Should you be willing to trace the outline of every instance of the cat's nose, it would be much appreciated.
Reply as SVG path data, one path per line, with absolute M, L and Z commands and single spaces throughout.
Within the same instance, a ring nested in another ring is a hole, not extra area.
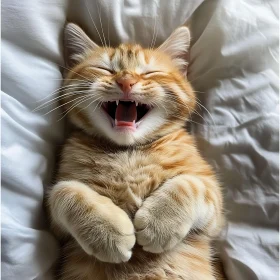
M 129 94 L 131 92 L 133 85 L 134 85 L 138 82 L 137 81 L 135 78 L 129 77 L 130 78 L 126 77 L 121 77 L 116 80 L 116 82 L 121 89 L 125 94 Z

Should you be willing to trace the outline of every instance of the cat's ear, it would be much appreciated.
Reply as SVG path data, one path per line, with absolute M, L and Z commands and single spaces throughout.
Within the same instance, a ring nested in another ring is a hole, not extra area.
M 67 23 L 64 30 L 64 56 L 66 64 L 69 68 L 80 62 L 83 60 L 86 54 L 89 50 L 93 50 L 99 47 L 98 45 L 93 42 L 79 26 L 73 23 Z
M 162 51 L 169 55 L 177 67 L 185 74 L 186 74 L 187 64 L 188 66 L 188 61 L 187 56 L 191 38 L 189 29 L 185 26 L 181 26 L 176 29 L 158 49 Z

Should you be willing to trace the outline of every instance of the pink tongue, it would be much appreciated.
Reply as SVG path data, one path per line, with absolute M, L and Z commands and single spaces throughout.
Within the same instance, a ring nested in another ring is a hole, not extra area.
M 118 122 L 131 122 L 136 121 L 137 117 L 137 111 L 135 102 L 119 102 L 119 103 L 116 109 L 115 118 Z

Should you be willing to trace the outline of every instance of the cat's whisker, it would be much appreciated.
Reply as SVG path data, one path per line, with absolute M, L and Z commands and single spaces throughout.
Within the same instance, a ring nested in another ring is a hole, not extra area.
M 185 118 L 187 119 L 180 117 L 182 116 L 176 115 L 174 115 L 175 117 L 183 121 L 184 121 L 196 124 L 201 125 L 207 126 L 207 123 L 201 123 L 191 120 L 193 119 Z
M 216 125 L 214 119 L 212 115 L 205 106 L 202 105 L 197 98 L 195 100 L 197 105 L 200 107 L 201 107 L 208 113 L 210 117 L 213 122 L 214 125 Z M 197 112 L 199 111 L 194 110 L 194 112 L 204 120 L 206 119 L 202 116 L 202 115 Z M 170 96 L 169 99 L 170 97 L 170 99 L 174 97 Z M 186 103 L 185 106 L 187 106 Z
M 84 82 L 84 80 L 77 79 L 73 79 L 59 78 L 48 78 L 50 79 L 46 78 L 45 79 L 49 80 L 53 80 L 68 81 L 73 81 Z
M 86 99 L 89 100 L 93 98 L 96 98 L 94 101 L 101 99 L 103 96 L 100 94 L 99 94 L 93 93 L 95 94 L 90 94 L 86 96 L 90 98 Z
M 198 105 L 202 107 L 209 115 L 211 119 L 212 120 L 214 125 L 216 125 L 214 119 L 212 115 L 207 108 L 200 103 L 199 102 L 198 100 L 196 101 Z
M 108 15 L 107 20 L 107 30 L 108 42 L 109 48 L 111 48 L 110 39 L 110 34 L 109 27 L 110 29 L 109 18 L 110 18 Z
M 103 101 L 99 101 L 96 106 L 93 110 L 94 113 L 97 108 L 101 108 L 102 102 Z
M 61 91 L 66 90 L 71 88 L 80 87 L 80 88 L 89 87 L 90 84 L 85 82 L 83 83 L 76 84 L 72 84 L 64 85 L 58 88 L 49 94 L 49 95 L 42 99 L 42 100 L 48 98 L 48 97 L 56 94 L 60 92 Z
M 62 120 L 65 116 L 75 108 L 84 102 L 88 101 L 93 97 L 91 96 L 86 96 L 85 98 L 80 101 L 77 102 L 70 107 L 62 117 L 62 118 L 58 120 L 58 121 Z M 99 98 L 95 99 L 97 100 L 101 98 L 100 96 Z
M 192 113 L 190 112 L 190 108 L 188 107 L 185 108 L 187 109 L 189 113 L 189 116 L 192 120 L 192 116 L 195 114 L 199 116 L 200 118 L 206 122 L 207 122 L 204 117 L 195 110 L 194 109 Z
M 78 87 L 82 89 L 84 88 L 88 88 L 88 84 L 87 86 L 85 85 L 78 86 L 76 85 L 67 85 L 69 86 L 64 86 L 57 89 L 43 98 L 35 102 L 38 103 L 43 102 L 44 100 L 53 96 L 54 95 L 59 94 L 67 90 L 75 89 L 75 87 Z
M 54 100 L 59 100 L 62 95 L 62 93 L 66 94 L 66 90 L 60 90 L 54 94 L 50 95 L 43 99 L 35 102 L 36 103 L 42 103 L 40 104 L 39 104 L 31 111 L 35 112 L 39 109 L 47 104 L 52 102 Z M 71 93 L 76 91 L 77 92 L 79 91 L 74 88 L 69 88 L 68 91 L 69 92 Z M 86 90 L 89 88 L 87 87 L 83 88 L 80 88 L 80 91 Z M 45 101 L 47 98 L 51 98 L 49 100 Z
M 80 104 L 92 98 L 90 97 L 92 96 L 83 96 L 82 98 L 81 96 L 77 102 L 77 99 L 71 101 L 76 103 L 74 103 L 74 104 L 69 107 L 71 108 L 69 108 L 64 112 L 62 117 L 56 121 L 61 121 L 69 112 Z
M 90 17 L 95 29 L 97 32 L 100 40 L 103 47 L 105 48 L 106 46 L 105 42 L 103 42 L 103 40 L 93 19 L 89 9 L 88 7 L 88 3 L 87 0 L 85 0 L 85 5 L 89 14 Z
M 193 123 L 199 125 L 204 125 L 204 124 L 196 122 L 186 118 L 187 119 L 181 119 L 183 122 L 188 123 L 186 122 Z M 166 120 L 166 123 L 178 124 L 178 122 L 169 120 Z
M 45 108 L 52 105 L 53 104 L 59 102 L 59 101 L 64 99 L 66 97 L 71 97 L 69 96 L 84 94 L 90 92 L 87 90 L 83 90 L 85 91 L 74 91 L 63 94 L 56 97 L 42 104 L 33 110 L 35 112 Z
M 154 23 L 153 34 L 151 43 L 149 47 L 149 49 L 152 49 L 152 47 L 154 43 L 155 32 L 157 20 L 156 22 L 156 16 L 154 19 Z
M 170 97 L 169 101 L 173 102 L 175 105 L 179 105 L 180 107 L 182 106 L 186 108 L 187 108 L 187 109 L 189 112 L 190 114 L 190 109 L 188 105 L 186 104 L 180 104 L 180 105 L 177 103 L 175 97 L 173 100 L 171 96 L 170 95 L 169 99 Z M 204 119 L 202 115 L 199 114 L 197 110 L 193 109 L 193 113 L 195 113 L 203 119 Z
M 152 47 L 152 49 L 154 49 L 156 42 L 158 34 L 158 27 L 157 29 L 158 24 L 157 17 L 156 19 L 156 31 L 153 44 Z
M 165 106 L 164 107 L 164 103 L 167 103 L 167 105 L 171 103 L 174 105 L 176 106 L 174 107 L 182 107 L 182 106 L 188 110 L 190 116 L 191 114 L 191 112 L 189 106 L 186 105 L 188 104 L 178 104 L 178 103 L 175 98 L 174 96 L 174 98 L 171 96 L 169 96 L 169 98 L 167 102 L 166 101 L 161 104 L 162 106 L 162 108 L 164 108 L 166 112 L 167 116 L 168 114 L 168 113 Z
M 90 96 L 87 95 L 85 96 L 80 96 L 75 98 L 60 105 L 54 108 L 43 115 L 43 116 L 47 115 L 56 110 L 59 108 L 63 107 L 65 105 L 75 101 L 78 100 L 88 97 Z
M 100 8 L 98 4 L 98 2 L 96 2 L 98 14 L 99 15 L 99 19 L 101 27 L 101 30 L 103 37 L 105 45 L 106 51 L 109 53 L 106 40 L 104 32 L 102 23 L 101 18 Z
M 81 109 L 80 111 L 83 110 L 87 109 L 90 105 L 98 100 L 99 100 L 103 97 L 101 95 L 100 97 L 90 102 L 86 107 Z M 98 102 L 97 106 L 93 109 L 92 114 L 98 106 L 99 102 Z

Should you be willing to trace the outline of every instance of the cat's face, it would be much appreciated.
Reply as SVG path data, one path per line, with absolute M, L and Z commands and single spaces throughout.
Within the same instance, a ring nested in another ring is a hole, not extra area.
M 122 44 L 116 48 L 100 47 L 91 41 L 79 27 L 73 24 L 68 24 L 65 29 L 66 49 L 69 61 L 76 64 L 69 71 L 64 83 L 65 87 L 63 103 L 67 113 L 74 124 L 83 129 L 88 133 L 106 138 L 120 145 L 133 145 L 150 141 L 161 135 L 168 133 L 183 126 L 185 122 L 194 109 L 195 103 L 195 98 L 192 88 L 182 73 L 186 63 L 181 57 L 187 50 L 189 43 L 189 33 L 186 27 L 179 28 L 157 49 L 144 49 L 138 45 Z

